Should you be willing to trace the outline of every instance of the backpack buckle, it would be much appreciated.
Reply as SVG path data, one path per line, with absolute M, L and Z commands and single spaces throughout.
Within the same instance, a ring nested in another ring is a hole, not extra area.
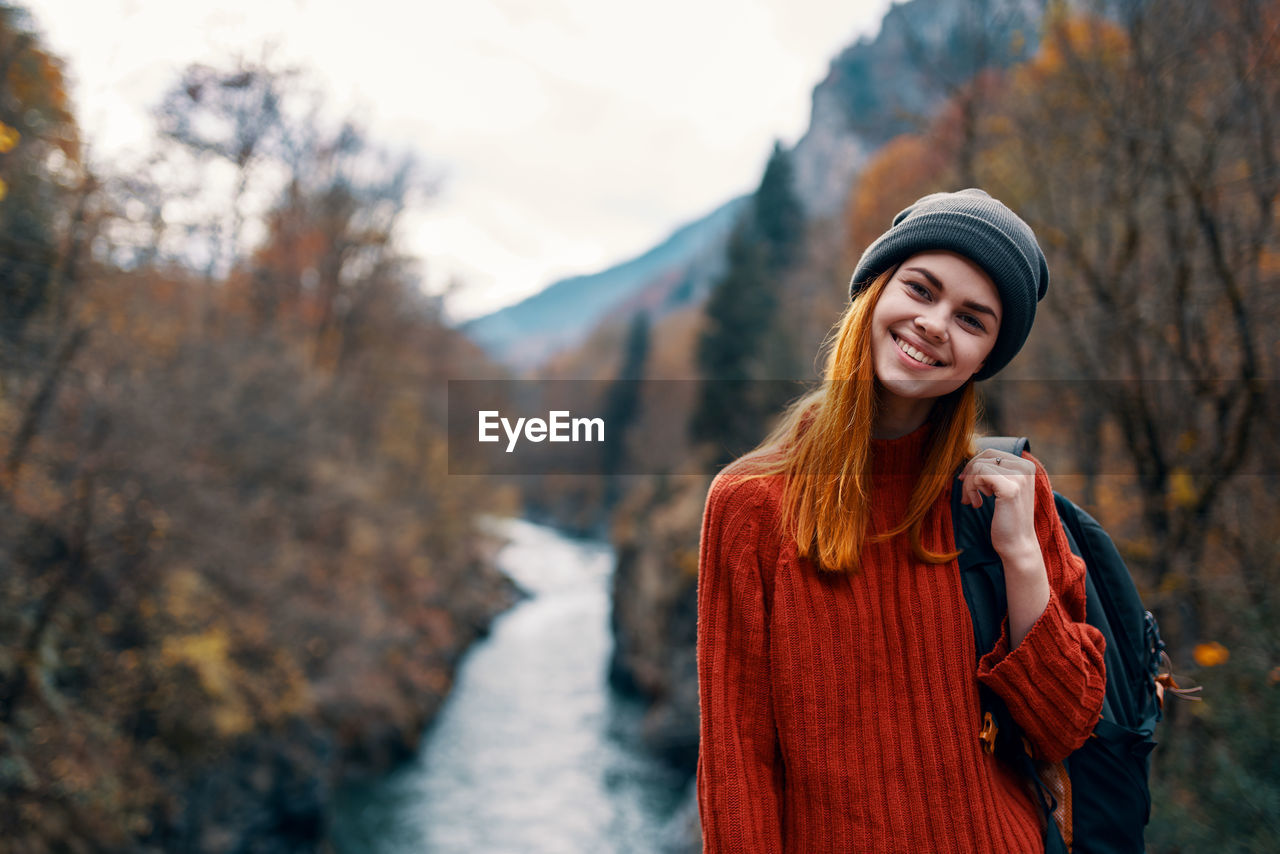
M 996 738 L 999 729 L 994 720 L 991 712 L 984 712 L 983 724 L 978 736 L 982 744 L 982 751 L 988 755 L 993 755 L 995 751 Z

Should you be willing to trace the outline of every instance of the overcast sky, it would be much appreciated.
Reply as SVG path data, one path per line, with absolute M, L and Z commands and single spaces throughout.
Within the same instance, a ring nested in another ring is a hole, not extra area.
M 517 300 L 566 275 L 595 272 L 648 249 L 680 225 L 755 187 L 774 139 L 794 144 L 808 123 L 811 90 L 825 75 L 830 58 L 860 35 L 875 33 L 889 0 L 647 0 L 643 3 L 574 0 L 220 0 L 214 4 L 173 0 L 26 0 L 51 49 L 67 61 L 76 112 L 96 158 L 145 145 L 152 131 L 148 109 L 188 62 L 224 62 L 234 54 L 256 57 L 268 43 L 281 63 L 304 66 L 338 105 L 357 108 L 376 139 L 417 150 L 445 181 L 428 207 L 404 220 L 405 247 L 422 258 L 429 288 L 460 280 L 448 307 L 453 318 L 473 317 Z

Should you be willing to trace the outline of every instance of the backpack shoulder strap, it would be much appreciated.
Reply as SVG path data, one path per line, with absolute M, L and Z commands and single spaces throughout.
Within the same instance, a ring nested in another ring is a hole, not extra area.
M 955 546 L 961 553 L 958 559 L 962 590 L 970 615 L 975 638 L 976 653 L 979 658 L 992 648 L 999 636 L 1007 608 L 1002 564 L 990 541 L 990 530 L 995 498 L 984 495 L 982 507 L 971 507 L 961 504 L 961 482 L 956 476 L 952 483 L 951 506 Z M 1045 850 L 1051 854 L 1066 854 L 1066 848 L 1053 817 L 1058 802 L 1041 781 L 1022 745 L 1021 731 L 1003 702 L 987 686 L 979 685 L 981 712 L 994 720 L 997 726 L 994 752 L 1034 783 L 1045 822 Z M 979 450 L 995 449 L 1019 456 L 1030 447 L 1026 437 L 980 437 L 975 441 Z
M 962 484 L 957 474 L 952 483 L 951 508 L 955 547 L 960 551 L 959 564 L 963 591 L 972 619 L 977 653 L 979 657 L 993 646 L 998 637 L 1007 606 L 1004 587 L 1003 568 L 990 540 L 990 531 L 995 498 L 986 495 L 980 508 L 961 504 Z M 1030 447 L 1027 437 L 997 436 L 978 438 L 975 443 L 979 450 L 993 449 L 1019 455 Z
M 994 646 L 1000 635 L 1007 608 L 1007 602 L 1002 563 L 991 542 L 990 533 L 995 503 L 994 496 L 984 496 L 981 506 L 973 507 L 962 504 L 962 483 L 957 474 L 952 482 L 951 509 L 955 548 L 960 552 L 957 560 L 962 592 L 970 617 L 975 643 L 976 661 Z M 1000 725 L 1000 742 L 1008 741 L 1012 756 L 1021 752 L 1020 741 L 1015 735 L 1006 711 L 985 686 L 979 685 L 983 711 L 992 711 Z M 977 441 L 979 449 L 990 447 L 1011 452 L 1026 445 L 1026 440 L 1012 437 L 986 437 Z
M 1002 451 L 1021 457 L 1023 452 L 1030 449 L 1029 439 L 1025 437 L 999 436 L 986 436 L 976 438 L 976 445 L 980 450 L 991 449 Z

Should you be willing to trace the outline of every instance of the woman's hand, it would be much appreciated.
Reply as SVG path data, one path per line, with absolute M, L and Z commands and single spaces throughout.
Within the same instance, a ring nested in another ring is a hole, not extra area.
M 983 496 L 995 496 L 995 505 L 990 535 L 992 545 L 1004 562 L 1019 562 L 1031 554 L 1040 555 L 1040 549 L 1034 527 L 1035 491 L 1036 467 L 1034 462 L 1001 451 L 987 449 L 972 457 L 959 476 L 962 481 L 962 503 L 974 507 L 981 506 Z
M 1035 462 L 988 448 L 972 458 L 959 476 L 962 481 L 962 504 L 981 506 L 983 495 L 995 495 L 995 502 L 990 539 L 1003 564 L 1008 608 L 1010 649 L 1016 648 L 1043 612 L 1049 601 L 1050 589 L 1044 558 L 1034 527 L 1036 472 Z

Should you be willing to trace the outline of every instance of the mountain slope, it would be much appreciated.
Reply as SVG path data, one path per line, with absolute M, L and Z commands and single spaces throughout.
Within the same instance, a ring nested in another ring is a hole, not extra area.
M 745 199 L 739 198 L 724 204 L 706 216 L 677 230 L 661 244 L 637 257 L 601 272 L 561 280 L 523 301 L 462 325 L 462 330 L 485 349 L 491 357 L 517 370 L 538 366 L 555 353 L 581 343 L 610 310 L 628 302 L 648 286 L 661 280 L 669 289 L 663 308 L 670 308 L 701 296 L 701 291 L 722 264 L 723 244 Z M 673 279 L 681 280 L 675 287 L 670 287 Z

